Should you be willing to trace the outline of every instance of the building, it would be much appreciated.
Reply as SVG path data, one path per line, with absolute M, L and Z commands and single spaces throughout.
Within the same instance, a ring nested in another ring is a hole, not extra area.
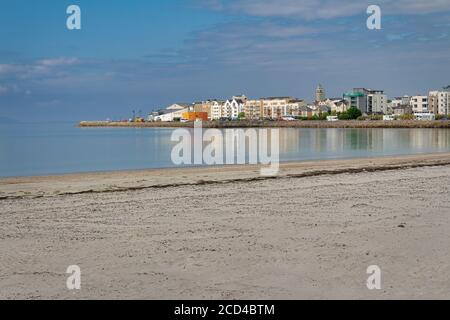
M 211 111 L 212 101 L 208 100 L 208 101 L 195 102 L 193 108 L 193 112 L 205 112 L 207 113 L 209 118 L 211 118 Z
M 194 106 L 192 104 L 186 103 L 175 103 L 166 108 L 165 110 L 169 110 L 170 111 L 186 109 L 186 108 L 190 109 Z
M 392 107 L 392 113 L 397 116 L 406 115 L 410 115 L 414 112 L 412 112 L 412 108 L 410 104 L 405 104 L 407 105 L 400 105 Z
M 339 100 L 334 103 L 334 110 L 332 106 L 331 110 L 333 113 L 333 111 L 337 113 L 343 113 L 347 111 L 350 107 L 349 103 L 345 100 Z
M 318 103 L 320 104 L 315 103 L 317 104 L 307 104 L 307 107 L 311 109 L 313 117 L 315 115 L 317 116 L 323 113 L 328 113 L 331 111 L 331 107 L 323 103 Z
M 223 117 L 222 113 L 223 107 L 225 103 L 224 101 L 220 101 L 216 100 L 218 101 L 213 101 L 211 105 L 211 114 L 210 118 L 213 120 L 217 120 Z
M 213 99 L 210 99 L 210 100 L 199 102 L 194 103 L 193 111 L 196 112 L 206 112 L 208 115 L 208 119 L 219 119 L 222 117 L 221 112 L 222 112 L 221 107 L 224 103 L 225 102 Z
M 263 100 L 261 99 L 255 99 L 253 100 L 247 100 L 245 104 L 244 105 L 244 111 L 246 119 L 254 120 L 262 118 L 263 110 Z
M 402 97 L 395 97 L 393 100 L 389 101 L 388 102 L 387 106 L 387 110 L 385 113 L 389 114 L 393 114 L 394 113 L 394 109 L 401 106 L 410 105 L 410 99 L 412 99 L 408 96 L 406 95 Z
M 429 111 L 435 114 L 446 115 L 450 114 L 450 89 L 447 91 L 433 91 L 429 92 L 428 99 L 428 107 Z
M 243 102 L 244 103 L 246 103 L 248 100 L 248 98 L 244 95 L 243 94 L 238 96 L 233 96 L 232 99 L 235 100 L 239 100 Z
M 429 111 L 428 106 L 428 96 L 412 96 L 410 102 L 410 104 L 412 108 L 413 113 L 426 113 Z
M 304 105 L 300 107 L 298 111 L 298 116 L 301 117 L 305 118 L 309 118 L 313 116 L 313 110 L 309 107 L 305 105 Z
M 379 114 L 386 113 L 388 108 L 388 100 L 383 90 L 374 90 L 363 88 L 355 88 L 350 92 L 344 93 L 343 98 L 349 105 L 349 107 L 353 107 L 357 108 L 364 114 Z
M 222 117 L 224 118 L 237 119 L 240 113 L 243 112 L 244 108 L 244 100 L 238 99 L 234 99 L 230 100 L 227 100 L 223 106 L 222 107 Z
M 189 111 L 191 112 L 186 112 L 182 114 L 182 119 L 185 120 L 194 122 L 195 121 L 208 121 L 208 113 L 206 112 L 201 112 Z
M 384 91 L 378 90 L 371 90 L 367 96 L 367 113 L 370 114 L 383 114 L 387 113 L 388 105 L 387 97 L 384 93 Z
M 302 100 L 290 97 L 270 97 L 263 100 L 263 113 L 264 117 L 268 118 L 277 119 L 284 117 L 297 116 L 301 116 L 301 109 L 307 105 L 304 100 Z
M 319 106 L 327 106 L 331 112 L 340 113 L 346 112 L 348 110 L 349 106 L 348 102 L 347 101 L 342 99 L 343 98 L 331 98 L 326 100 L 318 103 Z
M 287 112 L 288 104 L 295 99 L 291 97 L 268 97 L 266 98 L 262 98 L 263 103 L 262 110 L 263 111 L 262 116 L 264 118 L 268 118 L 277 119 L 287 115 Z
M 439 112 L 439 91 L 430 91 L 428 95 L 428 109 L 434 114 L 438 114 Z
M 156 111 L 149 113 L 147 119 L 147 121 L 151 122 L 156 121 L 156 117 L 160 116 L 159 115 L 159 112 L 154 112 Z
M 192 111 L 192 105 L 188 104 L 177 103 L 170 106 L 165 109 L 159 111 L 157 115 L 153 115 L 153 121 L 171 122 L 182 118 L 183 113 L 190 111 Z
M 316 87 L 315 96 L 315 102 L 318 103 L 326 100 L 326 96 L 324 88 L 319 84 L 317 88 Z
M 306 104 L 304 100 L 298 99 L 292 99 L 287 103 L 287 107 L 284 116 L 291 117 L 303 116 L 302 115 L 304 108 L 306 108 Z
M 369 92 L 367 89 L 361 88 L 355 88 L 350 92 L 344 93 L 343 98 L 347 103 L 349 107 L 354 107 L 360 110 L 363 114 L 367 114 L 367 96 Z
M 258 119 L 265 118 L 278 119 L 284 117 L 290 117 L 301 116 L 301 108 L 306 107 L 306 103 L 302 100 L 289 97 L 270 97 L 266 98 L 262 98 L 253 100 L 247 100 L 244 106 L 244 112 L 247 119 Z

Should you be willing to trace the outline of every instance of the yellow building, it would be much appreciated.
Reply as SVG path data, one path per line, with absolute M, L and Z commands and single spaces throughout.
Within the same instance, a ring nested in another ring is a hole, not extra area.
M 186 112 L 182 114 L 182 119 L 189 121 L 195 121 L 199 120 L 204 121 L 208 121 L 208 113 L 206 112 Z

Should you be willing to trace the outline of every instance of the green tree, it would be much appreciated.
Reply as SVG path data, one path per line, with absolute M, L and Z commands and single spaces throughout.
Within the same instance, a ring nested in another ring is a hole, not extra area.
M 352 120 L 355 119 L 356 119 L 362 116 L 362 112 L 358 109 L 355 107 L 350 107 L 352 108 L 348 109 L 346 113 L 347 113 L 348 119 Z
M 246 115 L 245 117 L 245 112 L 240 112 L 238 115 L 238 119 L 245 119 Z

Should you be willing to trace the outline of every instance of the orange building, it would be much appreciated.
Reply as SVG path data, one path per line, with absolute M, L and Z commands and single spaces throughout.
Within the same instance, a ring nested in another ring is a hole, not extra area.
M 206 112 L 186 112 L 182 114 L 182 119 L 184 119 L 188 121 L 195 121 L 199 120 L 204 121 L 208 121 L 208 113 Z

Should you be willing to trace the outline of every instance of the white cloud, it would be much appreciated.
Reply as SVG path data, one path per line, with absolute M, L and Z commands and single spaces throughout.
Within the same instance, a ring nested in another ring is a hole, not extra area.
M 372 4 L 378 4 L 382 9 L 384 14 L 414 14 L 419 15 L 437 12 L 450 11 L 450 0 L 435 0 L 431 1 L 427 0 L 379 0 L 374 3 L 374 1 L 348 0 L 344 1 L 340 0 L 237 0 L 225 1 L 218 3 L 218 0 L 207 2 L 212 9 L 231 11 L 235 13 L 244 13 L 249 15 L 265 17 L 296 17 L 307 20 L 320 19 L 329 19 L 353 16 L 360 13 L 365 14 L 368 6 Z
M 48 67 L 61 66 L 73 65 L 78 63 L 80 61 L 76 58 L 55 58 L 53 59 L 47 59 L 39 60 L 37 63 L 37 65 Z
M 58 68 L 67 67 L 80 63 L 80 61 L 76 58 L 54 58 L 50 59 L 44 59 L 35 61 L 28 64 L 0 64 L 0 77 L 13 77 L 21 79 L 26 79 L 48 74 L 54 71 Z

